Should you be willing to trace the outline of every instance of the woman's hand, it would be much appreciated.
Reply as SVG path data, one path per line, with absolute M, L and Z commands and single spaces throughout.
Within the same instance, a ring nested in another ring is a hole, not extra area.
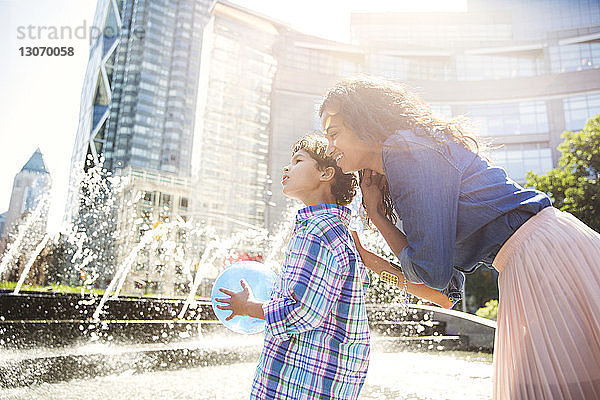
M 383 192 L 386 182 L 385 176 L 369 169 L 363 170 L 362 178 L 360 181 L 360 186 L 366 211 L 368 216 L 372 221 L 378 217 L 385 216 L 383 201 Z
M 226 319 L 227 322 L 236 316 L 250 316 L 249 309 L 250 304 L 254 303 L 254 299 L 250 288 L 243 279 L 240 282 L 243 291 L 238 292 L 234 292 L 227 289 L 221 288 L 218 290 L 231 297 L 227 298 L 215 298 L 216 302 L 224 303 L 224 305 L 218 305 L 217 308 L 224 310 L 231 310 L 232 312 Z

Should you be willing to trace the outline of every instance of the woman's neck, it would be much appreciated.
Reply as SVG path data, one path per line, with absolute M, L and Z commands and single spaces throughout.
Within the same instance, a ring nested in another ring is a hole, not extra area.
M 374 147 L 373 152 L 371 156 L 368 161 L 369 165 L 368 168 L 384 176 L 384 170 L 382 156 L 382 144 L 375 144 Z

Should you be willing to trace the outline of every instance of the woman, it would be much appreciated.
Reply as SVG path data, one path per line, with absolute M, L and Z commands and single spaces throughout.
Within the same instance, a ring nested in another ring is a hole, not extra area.
M 504 170 L 492 165 L 480 155 L 476 139 L 464 133 L 459 124 L 443 122 L 434 117 L 426 104 L 410 91 L 391 83 L 368 80 L 343 81 L 328 91 L 320 108 L 320 114 L 329 144 L 328 150 L 343 172 L 362 171 L 363 202 L 369 217 L 398 257 L 404 278 L 439 290 L 455 301 L 459 300 L 465 272 L 472 272 L 482 265 L 493 265 L 499 273 L 500 298 L 494 356 L 494 399 L 583 399 L 600 398 L 600 235 L 569 214 L 553 208 L 549 198 L 539 191 L 523 188 L 507 177 Z M 403 232 L 396 227 L 396 213 L 402 221 Z

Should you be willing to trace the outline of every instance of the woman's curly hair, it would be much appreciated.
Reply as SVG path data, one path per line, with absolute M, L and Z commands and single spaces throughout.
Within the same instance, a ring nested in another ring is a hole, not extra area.
M 429 106 L 417 95 L 398 83 L 372 78 L 363 78 L 351 80 L 344 80 L 328 90 L 320 106 L 319 114 L 322 119 L 329 111 L 334 111 L 342 117 L 345 124 L 357 134 L 363 140 L 383 144 L 388 138 L 399 130 L 410 130 L 418 135 L 429 136 L 438 143 L 447 145 L 451 141 L 459 143 L 468 149 L 476 153 L 480 152 L 480 144 L 473 134 L 464 130 L 464 119 L 458 118 L 448 121 L 444 121 L 435 116 Z M 389 186 L 386 182 L 383 192 L 384 215 L 394 223 L 396 222 Z
M 326 155 L 328 141 L 320 134 L 313 133 L 304 136 L 295 143 L 292 147 L 292 155 L 301 150 L 306 151 L 317 163 L 319 170 L 323 170 L 328 167 L 332 167 L 335 170 L 333 183 L 331 187 L 331 192 L 334 196 L 338 205 L 346 205 L 350 203 L 356 194 L 356 190 L 358 185 L 356 175 L 352 173 L 343 173 L 341 169 L 337 165 L 335 160 L 331 157 Z

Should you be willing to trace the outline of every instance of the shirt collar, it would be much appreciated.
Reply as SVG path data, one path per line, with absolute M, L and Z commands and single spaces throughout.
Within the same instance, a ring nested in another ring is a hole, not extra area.
M 341 205 L 333 204 L 316 204 L 301 209 L 297 212 L 296 219 L 296 228 L 305 220 L 313 216 L 325 213 L 333 214 L 337 216 L 340 220 L 344 226 L 348 227 L 350 220 L 351 212 L 349 208 Z

